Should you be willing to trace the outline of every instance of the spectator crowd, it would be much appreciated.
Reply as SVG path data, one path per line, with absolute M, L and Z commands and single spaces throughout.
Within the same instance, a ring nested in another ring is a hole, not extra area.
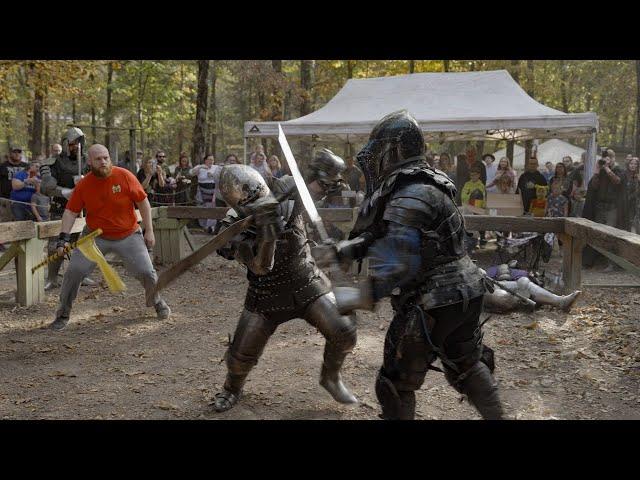
M 569 155 L 554 164 L 548 161 L 541 168 L 534 152 L 526 162 L 524 171 L 518 176 L 509 159 L 503 156 L 498 160 L 491 154 L 485 154 L 478 160 L 475 150 L 470 149 L 453 157 L 447 152 L 427 154 L 427 163 L 445 172 L 456 184 L 458 192 L 458 203 L 463 206 L 487 209 L 487 194 L 519 194 L 525 215 L 556 217 L 570 216 L 588 218 L 600 223 L 640 233 L 640 187 L 638 158 L 628 154 L 623 164 L 619 164 L 613 150 L 605 149 L 596 163 L 593 176 L 587 185 L 584 184 L 584 153 L 580 162 L 574 162 Z M 153 206 L 174 205 L 225 206 L 218 187 L 220 172 L 223 165 L 243 162 L 234 154 L 229 154 L 223 159 L 208 153 L 193 166 L 186 153 L 181 153 L 174 168 L 170 168 L 165 150 L 156 150 L 154 157 L 145 158 L 142 151 L 137 151 L 135 161 L 127 151 L 119 166 L 133 169 Z M 0 166 L 0 221 L 21 220 L 44 221 L 48 219 L 49 199 L 40 193 L 39 166 L 46 157 L 38 156 L 28 162 L 20 145 L 12 145 Z M 275 154 L 268 155 L 262 144 L 258 144 L 249 155 L 248 162 L 269 184 L 289 171 Z M 353 191 L 364 191 L 364 177 L 351 156 L 346 159 L 347 168 L 341 176 Z M 61 152 L 61 145 L 51 145 L 50 156 L 56 156 Z M 201 227 L 212 231 L 214 222 L 201 219 Z M 482 231 L 480 238 L 482 244 L 485 236 Z

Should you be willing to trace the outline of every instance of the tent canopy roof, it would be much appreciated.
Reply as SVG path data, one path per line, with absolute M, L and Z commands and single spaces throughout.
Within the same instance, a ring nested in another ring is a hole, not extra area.
M 281 123 L 286 136 L 320 136 L 335 135 L 347 140 L 363 140 L 381 118 L 394 111 L 405 109 L 417 119 L 428 141 L 507 139 L 522 140 L 536 138 L 569 137 L 585 137 L 597 130 L 598 124 L 596 113 L 567 114 L 540 104 L 528 95 L 505 70 L 492 71 L 440 73 L 423 73 L 386 77 L 350 79 L 338 93 L 322 108 L 305 116 Z M 245 137 L 277 137 L 277 122 L 251 122 L 245 122 Z

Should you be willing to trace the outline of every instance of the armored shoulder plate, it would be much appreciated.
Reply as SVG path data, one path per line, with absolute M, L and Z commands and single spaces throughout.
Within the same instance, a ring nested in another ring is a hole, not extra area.
M 416 228 L 426 228 L 437 218 L 444 199 L 443 197 L 444 193 L 437 187 L 431 184 L 421 183 L 409 183 L 399 188 L 392 193 L 385 207 L 383 218 L 385 220 Z
M 387 177 L 384 181 L 370 196 L 365 198 L 361 206 L 358 219 L 349 237 L 352 238 L 373 227 L 381 218 L 380 205 L 385 205 L 384 201 L 381 202 L 380 199 L 386 199 L 393 192 L 407 184 L 415 184 L 420 183 L 434 186 L 452 198 L 455 198 L 456 190 L 454 183 L 444 172 L 432 168 L 424 164 L 417 164 L 396 170 Z

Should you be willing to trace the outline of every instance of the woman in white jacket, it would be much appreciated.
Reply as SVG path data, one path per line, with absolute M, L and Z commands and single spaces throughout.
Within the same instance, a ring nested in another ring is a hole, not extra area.
M 214 207 L 215 203 L 216 184 L 218 183 L 222 166 L 214 164 L 215 158 L 210 154 L 205 156 L 204 163 L 196 166 L 190 171 L 191 175 L 197 176 L 198 186 L 196 197 L 196 201 L 199 206 Z M 216 219 L 198 219 L 200 226 L 211 234 L 216 224 Z

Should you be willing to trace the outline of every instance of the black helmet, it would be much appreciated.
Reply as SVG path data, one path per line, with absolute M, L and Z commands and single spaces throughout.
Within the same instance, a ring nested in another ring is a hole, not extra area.
M 317 180 L 321 184 L 325 186 L 334 184 L 342 180 L 341 173 L 346 170 L 346 165 L 343 159 L 332 152 L 331 150 L 324 148 L 318 152 L 308 166 L 307 183 Z
M 361 150 L 356 157 L 365 177 L 368 196 L 382 183 L 386 176 L 403 165 L 425 159 L 425 145 L 422 133 L 417 122 L 405 109 L 387 115 L 375 126 L 369 137 L 369 141 Z

